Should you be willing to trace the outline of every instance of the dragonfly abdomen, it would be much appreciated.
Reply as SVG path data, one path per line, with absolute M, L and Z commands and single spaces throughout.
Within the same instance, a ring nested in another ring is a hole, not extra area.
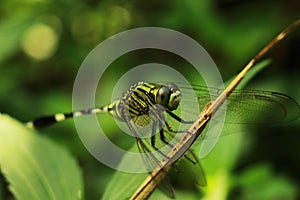
M 111 114 L 113 114 L 109 111 L 112 109 L 114 102 L 110 104 L 110 105 L 102 107 L 92 108 L 84 110 L 76 111 L 68 113 L 58 113 L 54 115 L 51 115 L 38 118 L 32 121 L 26 123 L 27 126 L 31 128 L 43 128 L 59 122 L 61 122 L 65 120 L 70 118 L 77 117 L 84 115 L 95 114 L 102 112 L 108 112 Z

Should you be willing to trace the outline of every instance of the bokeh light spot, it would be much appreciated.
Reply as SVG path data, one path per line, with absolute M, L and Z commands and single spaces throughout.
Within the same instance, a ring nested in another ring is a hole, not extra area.
M 54 31 L 52 27 L 48 26 L 49 25 L 39 23 L 34 25 L 30 27 L 24 35 L 22 43 L 22 46 L 23 50 L 26 54 L 34 59 L 39 60 L 44 60 L 50 58 L 55 52 L 57 48 L 58 40 L 58 34 Z

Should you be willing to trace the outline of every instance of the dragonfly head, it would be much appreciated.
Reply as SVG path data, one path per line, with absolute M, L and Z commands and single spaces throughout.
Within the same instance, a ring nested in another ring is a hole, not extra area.
M 160 87 L 156 96 L 156 103 L 159 104 L 168 109 L 171 111 L 177 109 L 181 99 L 181 93 L 177 85 L 173 83 L 168 83 Z

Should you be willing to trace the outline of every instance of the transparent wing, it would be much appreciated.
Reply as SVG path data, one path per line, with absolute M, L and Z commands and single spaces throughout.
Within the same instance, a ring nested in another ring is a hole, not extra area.
M 140 151 L 143 157 L 143 159 L 149 171 L 153 171 L 159 164 L 167 158 L 167 154 L 171 151 L 172 147 L 176 144 L 181 136 L 169 131 L 167 127 L 163 124 L 164 125 L 159 125 L 159 123 L 154 121 L 153 119 L 147 115 L 143 115 L 135 118 L 130 121 L 131 130 L 137 138 L 137 143 Z M 162 133 L 164 138 L 164 142 L 162 139 Z
M 234 90 L 231 95 L 227 98 L 226 103 L 226 118 L 225 123 L 233 123 L 238 124 L 243 123 L 247 124 L 260 123 L 264 124 L 269 123 L 279 123 L 291 121 L 297 119 L 300 115 L 300 108 L 298 104 L 291 98 L 283 94 L 275 92 L 256 90 Z M 180 87 L 183 96 L 186 95 L 186 103 L 192 103 L 192 101 L 198 101 L 199 109 L 202 110 L 205 105 L 210 101 L 214 100 L 221 94 L 223 90 L 212 88 L 208 88 L 201 86 L 193 86 L 191 87 L 184 86 Z M 193 94 L 198 98 L 189 98 Z M 192 109 L 187 112 L 193 113 Z
M 212 118 L 211 122 L 214 122 L 214 126 L 210 127 L 210 133 L 205 135 L 200 152 L 200 158 L 205 157 L 212 149 L 218 140 L 220 134 L 225 135 L 235 133 L 230 130 L 241 130 L 238 132 L 243 132 L 240 127 L 232 128 L 238 124 L 250 125 L 259 124 L 276 124 L 291 121 L 300 117 L 300 107 L 293 99 L 283 94 L 275 92 L 255 90 L 234 90 L 230 96 L 226 99 L 226 107 L 221 107 L 219 111 L 215 114 L 221 113 L 225 113 L 221 111 L 226 111 L 225 122 L 222 133 L 218 132 L 219 126 L 222 127 L 223 121 L 218 121 L 219 118 Z M 196 86 L 188 87 L 183 85 L 181 88 L 183 99 L 185 95 L 185 103 L 189 105 L 194 105 L 198 104 L 200 111 L 209 101 L 213 101 L 224 91 L 219 89 L 203 87 L 204 86 Z M 199 112 L 195 113 L 195 105 L 193 110 L 189 106 L 182 108 L 182 114 L 187 113 L 186 116 L 191 116 L 188 120 L 193 120 L 198 116 Z M 227 131 L 224 131 L 224 127 Z
M 130 121 L 128 125 L 137 138 L 136 138 L 138 149 L 141 155 L 141 157 L 149 173 L 159 166 L 163 160 L 167 159 L 167 155 L 171 148 L 171 147 L 163 143 L 159 138 L 158 133 L 160 131 L 155 131 L 153 134 L 153 130 L 158 130 L 157 122 L 156 124 L 149 115 L 143 115 L 135 118 Z M 168 179 L 163 179 L 158 186 L 159 189 L 169 197 L 174 198 L 174 192 L 172 187 Z M 158 135 L 155 135 L 156 142 L 155 149 L 151 142 L 151 138 L 154 133 Z M 167 173 L 169 172 L 164 172 Z
M 149 146 L 149 144 L 145 143 L 145 138 L 144 140 L 138 139 L 137 141 L 137 145 L 140 152 L 143 160 L 146 167 L 149 171 L 150 173 L 154 169 L 160 165 L 161 155 L 162 157 L 162 155 L 154 153 L 153 152 Z M 174 193 L 173 188 L 170 183 L 168 179 L 163 179 L 158 186 L 159 189 L 168 196 L 172 198 L 172 200 L 175 196 Z M 167 172 L 166 172 L 164 173 L 169 173 Z

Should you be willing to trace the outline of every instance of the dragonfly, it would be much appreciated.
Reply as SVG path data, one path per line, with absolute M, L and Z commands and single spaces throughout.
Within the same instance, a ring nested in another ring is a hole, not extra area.
M 202 110 L 206 104 L 216 99 L 224 90 L 213 88 L 208 88 L 204 86 L 188 85 L 170 82 L 164 83 L 138 82 L 130 87 L 120 98 L 115 100 L 106 106 L 92 108 L 66 113 L 60 113 L 53 115 L 41 117 L 27 123 L 28 127 L 43 128 L 70 118 L 78 117 L 85 115 L 104 113 L 108 113 L 116 119 L 125 123 L 136 140 L 140 152 L 151 152 L 155 151 L 157 155 L 149 154 L 145 159 L 150 171 L 165 158 L 168 151 L 175 146 L 177 141 L 176 136 L 186 131 L 186 127 L 193 123 L 199 112 L 197 110 Z M 226 99 L 226 116 L 225 123 L 243 124 L 270 123 L 280 123 L 295 120 L 300 116 L 300 107 L 297 102 L 287 95 L 276 92 L 257 90 L 236 90 Z M 187 119 L 181 116 L 193 116 Z M 189 106 L 180 106 L 184 103 Z M 182 115 L 178 114 L 178 109 Z M 197 109 L 193 106 L 199 106 Z M 161 147 L 165 147 L 163 151 Z
M 210 88 L 203 86 L 194 85 L 190 86 L 183 84 L 170 82 L 165 84 L 145 82 L 138 82 L 130 87 L 120 98 L 115 100 L 106 106 L 92 108 L 65 113 L 59 113 L 52 115 L 40 117 L 27 123 L 27 126 L 39 129 L 61 122 L 67 119 L 86 115 L 102 113 L 108 113 L 116 119 L 126 123 L 133 135 L 138 138 L 144 138 L 140 134 L 135 126 L 142 127 L 148 125 L 152 120 L 151 140 L 151 144 L 154 149 L 158 149 L 155 144 L 157 132 L 159 133 L 160 140 L 167 145 L 169 144 L 163 131 L 166 130 L 171 133 L 180 133 L 186 130 L 176 130 L 170 125 L 175 122 L 169 123 L 166 117 L 183 124 L 192 124 L 194 119 L 184 119 L 174 112 L 179 108 L 183 95 L 185 99 L 185 103 L 194 105 L 198 104 L 199 108 L 189 107 L 185 106 L 185 110 L 181 112 L 187 115 L 193 115 L 198 109 L 202 110 L 205 105 L 219 96 L 223 91 L 222 89 Z M 226 100 L 226 119 L 225 123 L 244 124 L 268 123 L 273 124 L 286 122 L 296 120 L 300 115 L 300 107 L 294 99 L 284 94 L 276 92 L 259 90 L 242 90 L 236 89 Z M 196 100 L 190 95 L 196 95 Z
M 167 159 L 167 153 L 175 146 L 179 139 L 174 139 L 178 135 L 182 135 L 187 129 L 179 129 L 180 125 L 190 126 L 193 122 L 193 118 L 185 119 L 175 111 L 181 109 L 180 114 L 185 112 L 185 116 L 197 116 L 198 112 L 192 105 L 198 105 L 200 111 L 209 102 L 218 97 L 224 90 L 194 85 L 190 86 L 172 82 L 164 84 L 160 83 L 138 82 L 130 87 L 120 98 L 115 100 L 106 106 L 92 108 L 66 113 L 62 113 L 41 117 L 27 123 L 28 126 L 38 129 L 46 127 L 70 118 L 78 117 L 85 115 L 104 113 L 108 113 L 116 119 L 125 123 L 135 138 L 139 151 L 147 155 L 142 157 L 147 168 L 151 171 L 163 160 Z M 256 90 L 236 90 L 226 99 L 226 123 L 241 123 L 254 124 L 258 122 L 267 123 L 274 123 L 290 121 L 297 119 L 300 115 L 300 107 L 297 102 L 287 95 L 275 92 Z M 198 164 L 199 175 L 197 175 L 199 185 L 204 186 L 206 183 L 204 172 L 196 156 L 189 150 L 185 156 L 189 160 Z M 163 183 L 163 190 L 167 195 L 172 196 L 172 187 L 166 182 Z M 147 133 L 140 128 L 151 126 L 146 130 L 151 133 Z M 189 105 L 181 108 L 182 102 Z M 145 137 L 146 133 L 149 137 Z M 162 147 L 167 147 L 162 150 Z M 266 113 L 270 114 L 268 117 Z

